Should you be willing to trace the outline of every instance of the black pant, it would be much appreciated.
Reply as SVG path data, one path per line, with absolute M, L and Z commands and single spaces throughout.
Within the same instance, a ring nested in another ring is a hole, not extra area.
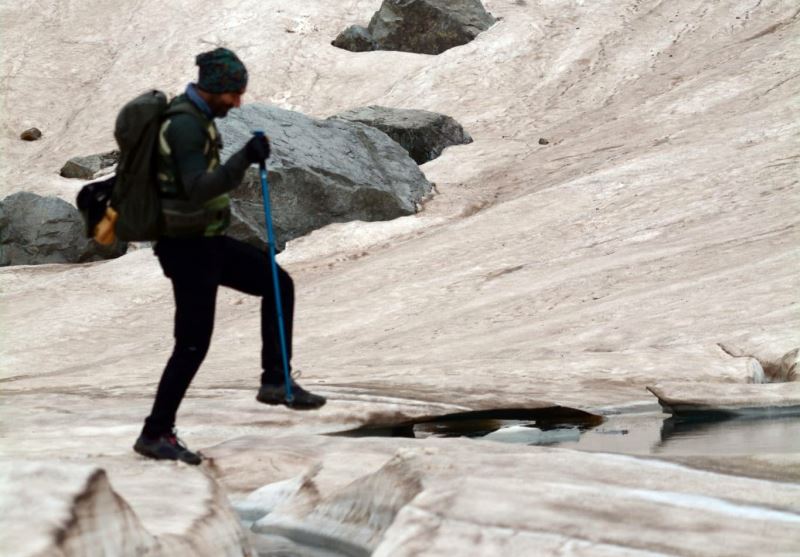
M 226 286 L 251 295 L 261 296 L 262 382 L 280 381 L 283 374 L 283 368 L 270 262 L 267 253 L 233 238 L 219 236 L 181 239 L 163 238 L 158 241 L 155 251 L 164 272 L 172 281 L 176 308 L 174 332 L 175 346 L 161 378 L 150 416 L 146 419 L 143 434 L 153 438 L 169 432 L 174 426 L 177 411 L 189 385 L 207 353 L 213 331 L 216 296 L 219 285 Z M 279 266 L 279 286 L 286 338 L 287 358 L 291 359 L 294 286 L 291 277 Z

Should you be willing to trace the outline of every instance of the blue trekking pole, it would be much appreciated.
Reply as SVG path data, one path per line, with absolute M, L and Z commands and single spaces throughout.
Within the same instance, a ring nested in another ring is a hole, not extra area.
M 294 399 L 292 391 L 287 352 L 283 313 L 279 287 L 278 267 L 276 261 L 275 238 L 272 223 L 271 209 L 265 161 L 261 161 L 259 165 L 265 221 L 267 230 L 269 253 L 272 275 L 280 342 L 281 353 L 285 380 L 285 400 L 289 405 Z M 253 134 L 261 138 L 265 135 L 263 131 L 257 130 Z

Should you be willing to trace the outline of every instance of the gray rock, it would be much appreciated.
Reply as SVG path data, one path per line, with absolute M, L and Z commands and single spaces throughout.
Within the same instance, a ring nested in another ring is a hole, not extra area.
M 369 106 L 344 112 L 331 117 L 354 122 L 359 122 L 379 129 L 401 145 L 418 164 L 422 164 L 438 157 L 447 146 L 465 144 L 473 141 L 460 124 L 450 117 L 442 114 L 422 110 L 400 109 L 375 106 Z
M 331 44 L 336 47 L 355 52 L 362 52 L 376 50 L 377 45 L 367 29 L 362 26 L 354 25 L 349 27 L 337 36 L 337 37 Z
M 20 136 L 21 139 L 27 141 L 36 141 L 42 137 L 42 133 L 39 129 L 34 127 L 24 131 Z
M 20 192 L 8 196 L 0 202 L 0 266 L 52 263 L 74 263 L 112 258 L 124 254 L 126 246 L 121 242 L 106 248 L 85 237 L 84 226 L 81 215 L 75 207 L 58 197 L 43 197 L 27 192 Z
M 231 223 L 225 234 L 232 236 L 256 247 L 265 247 L 267 240 L 267 236 L 264 224 L 265 220 L 263 216 L 263 206 L 259 198 L 258 202 L 248 201 L 241 199 L 232 199 L 231 204 Z M 284 231 L 281 231 L 280 240 L 281 247 L 285 244 L 284 235 Z
M 279 247 L 287 241 L 334 222 L 388 220 L 415 213 L 418 202 L 431 192 L 431 185 L 404 149 L 381 131 L 363 124 L 341 120 L 316 120 L 295 112 L 258 104 L 249 104 L 230 113 L 218 124 L 225 142 L 224 159 L 251 138 L 253 129 L 264 129 L 270 138 L 272 149 L 268 174 L 274 225 Z M 264 218 L 261 197 L 261 185 L 257 169 L 253 166 L 247 173 L 242 185 L 232 193 L 234 203 L 232 235 L 257 244 L 263 242 Z
M 119 151 L 114 150 L 108 152 L 92 155 L 72 158 L 61 168 L 60 175 L 67 178 L 92 179 L 96 173 L 103 169 L 110 167 L 118 163 L 119 159 Z
M 373 16 L 368 27 L 368 36 L 377 44 L 377 48 L 383 50 L 393 50 L 426 54 L 438 54 L 456 46 L 462 45 L 471 41 L 480 33 L 495 23 L 495 18 L 485 10 L 480 0 L 384 0 L 380 8 Z

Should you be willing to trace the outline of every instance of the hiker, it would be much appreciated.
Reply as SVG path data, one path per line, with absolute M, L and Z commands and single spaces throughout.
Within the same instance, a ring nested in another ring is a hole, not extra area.
M 212 335 L 217 289 L 223 285 L 261 298 L 262 371 L 257 400 L 269 405 L 284 404 L 293 409 L 316 409 L 325 404 L 326 399 L 303 389 L 291 378 L 292 400 L 286 401 L 283 367 L 269 255 L 264 251 L 224 235 L 230 220 L 229 192 L 239 186 L 248 167 L 265 161 L 270 155 L 269 141 L 261 134 L 255 135 L 224 164 L 220 163 L 221 141 L 213 119 L 225 117 L 229 110 L 240 105 L 247 83 L 247 70 L 238 57 L 228 49 L 219 48 L 196 56 L 200 79 L 187 86 L 185 93 L 171 101 L 170 107 L 182 104 L 182 109 L 167 116 L 160 128 L 157 154 L 158 182 L 162 206 L 163 230 L 153 249 L 164 273 L 172 282 L 175 303 L 174 348 L 161 378 L 152 409 L 134 446 L 135 451 L 150 458 L 176 460 L 199 465 L 201 457 L 187 448 L 177 437 L 174 428 L 178 408 L 191 381 L 206 355 Z M 293 281 L 285 270 L 278 268 L 286 340 L 287 362 L 291 357 L 291 339 L 294 299 Z

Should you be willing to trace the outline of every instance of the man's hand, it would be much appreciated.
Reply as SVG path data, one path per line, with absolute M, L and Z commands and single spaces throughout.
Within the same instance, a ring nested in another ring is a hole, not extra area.
M 259 164 L 265 161 L 270 155 L 270 145 L 268 139 L 263 134 L 256 134 L 247 143 L 244 148 L 245 155 L 248 161 L 252 164 Z

